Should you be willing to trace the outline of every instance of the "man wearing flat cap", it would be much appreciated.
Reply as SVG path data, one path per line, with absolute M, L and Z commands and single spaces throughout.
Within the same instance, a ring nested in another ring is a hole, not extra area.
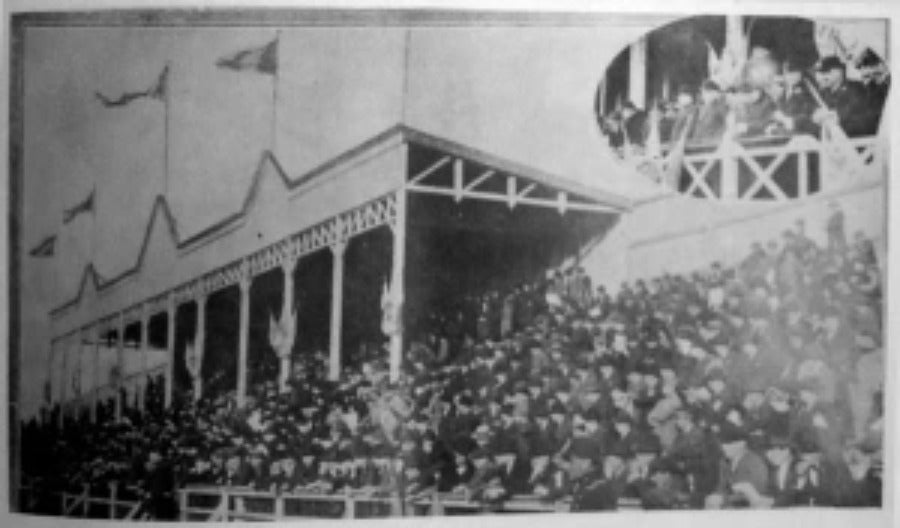
M 762 497 L 768 493 L 769 478 L 766 463 L 760 456 L 747 447 L 747 433 L 740 427 L 725 421 L 721 427 L 719 438 L 724 457 L 720 465 L 719 485 L 717 491 L 707 497 L 706 508 L 759 507 Z
M 877 110 L 868 97 L 864 86 L 860 82 L 846 79 L 846 65 L 837 57 L 832 55 L 822 58 L 816 66 L 816 75 L 821 97 L 828 108 L 820 108 L 813 113 L 812 120 L 817 124 L 821 124 L 829 119 L 837 119 L 838 123 L 848 136 L 855 137 L 873 135 L 877 132 L 878 116 Z
M 794 506 L 802 504 L 798 491 L 799 483 L 798 462 L 793 441 L 781 432 L 777 432 L 768 436 L 765 451 L 765 456 L 770 465 L 770 493 L 766 496 L 769 506 L 777 508 Z

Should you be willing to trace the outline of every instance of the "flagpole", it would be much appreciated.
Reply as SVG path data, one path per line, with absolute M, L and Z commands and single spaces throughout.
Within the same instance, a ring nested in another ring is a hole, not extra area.
M 168 202 L 169 165 L 169 133 L 170 117 L 169 113 L 170 109 L 170 81 L 169 77 L 171 74 L 170 65 L 170 61 L 166 62 L 166 75 L 164 91 L 164 143 L 163 147 L 164 163 L 164 179 L 163 196 Z
M 270 137 L 271 137 L 270 144 L 271 152 L 274 156 L 277 145 L 277 102 L 279 78 L 279 73 L 280 37 L 281 31 L 280 29 L 276 31 L 275 46 L 276 53 L 275 60 L 275 66 L 273 75 L 272 90 L 272 115 Z

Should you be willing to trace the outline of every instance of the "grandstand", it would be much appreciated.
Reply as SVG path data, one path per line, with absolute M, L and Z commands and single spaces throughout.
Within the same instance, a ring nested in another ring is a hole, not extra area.
M 271 120 L 256 130 L 266 148 L 234 166 L 253 167 L 232 208 L 204 226 L 188 229 L 182 213 L 202 206 L 205 195 L 169 183 L 151 199 L 142 223 L 123 237 L 118 268 L 92 254 L 59 262 L 42 273 L 81 270 L 56 289 L 44 325 L 47 386 L 41 407 L 21 427 L 20 512 L 91 518 L 226 521 L 659 509 L 810 507 L 881 507 L 887 151 L 885 132 L 850 138 L 830 128 L 816 136 L 790 136 L 758 144 L 728 140 L 715 149 L 620 160 L 602 132 L 591 104 L 605 63 L 630 42 L 629 89 L 641 93 L 647 86 L 646 33 L 670 18 L 603 18 L 591 25 L 555 26 L 540 18 L 523 27 L 453 28 L 421 26 L 399 15 L 397 27 L 310 29 L 301 23 L 283 28 L 267 46 L 279 46 L 275 65 L 254 64 L 247 76 L 274 73 Z M 338 109 L 338 118 L 306 119 L 305 96 Z M 290 54 L 325 41 L 340 51 L 303 62 Z M 174 174 L 195 166 L 174 156 L 163 165 Z M 359 72 L 366 62 L 385 64 L 383 70 Z M 320 84 L 302 84 L 311 71 Z

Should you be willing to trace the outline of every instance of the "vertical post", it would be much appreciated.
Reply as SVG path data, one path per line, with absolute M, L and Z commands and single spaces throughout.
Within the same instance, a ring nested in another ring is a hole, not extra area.
M 249 305 L 250 287 L 253 279 L 248 275 L 244 275 L 240 280 L 238 284 L 240 289 L 239 314 L 239 343 L 237 373 L 237 407 L 243 407 L 246 401 L 247 381 L 248 346 L 249 336 Z
M 91 499 L 90 484 L 84 484 L 83 487 L 82 517 L 88 517 Z
M 797 173 L 798 181 L 798 189 L 797 198 L 805 198 L 809 192 L 809 171 L 808 156 L 812 155 L 807 151 L 801 150 L 797 153 L 798 161 L 798 169 Z
M 140 334 L 140 343 L 141 369 L 136 388 L 138 395 L 138 410 L 143 413 L 145 409 L 146 399 L 146 391 L 148 384 L 148 377 L 147 373 L 148 365 L 149 339 L 149 310 L 146 302 L 141 309 Z
M 274 514 L 275 520 L 282 520 L 284 517 L 284 495 L 279 494 L 275 496 L 274 509 Z
M 598 116 L 604 116 L 606 113 L 607 102 L 608 96 L 608 84 L 605 80 L 601 82 L 599 89 L 599 96 L 597 112 L 598 112 Z
M 296 259 L 292 257 L 285 260 L 282 264 L 282 269 L 284 276 L 284 284 L 283 299 L 281 315 L 281 321 L 291 321 L 289 325 L 291 329 L 296 329 L 296 323 L 294 309 L 294 278 L 293 276 L 296 263 Z M 279 388 L 280 392 L 286 392 L 290 369 L 291 351 L 296 335 L 296 331 L 291 337 L 290 347 L 284 351 L 276 351 L 279 355 Z
M 647 51 L 647 37 L 643 36 L 629 46 L 629 99 L 639 108 L 644 108 L 646 101 Z
M 339 379 L 341 367 L 341 339 L 343 312 L 344 255 L 347 243 L 345 240 L 340 240 L 331 246 L 332 254 L 332 285 L 329 354 L 329 364 L 328 379 L 333 380 Z
M 174 389 L 175 356 L 174 352 L 175 348 L 175 339 L 176 307 L 174 294 L 170 293 L 167 299 L 167 334 L 166 347 L 167 359 L 165 385 L 165 407 L 169 408 L 172 404 Z
M 206 294 L 202 293 L 196 297 L 197 311 L 197 318 L 194 348 L 196 356 L 195 360 L 197 365 L 196 370 L 196 376 L 193 377 L 194 399 L 196 402 L 200 399 L 202 392 L 202 363 L 205 353 L 206 300 Z
M 389 375 L 391 382 L 399 381 L 402 359 L 404 342 L 403 341 L 404 311 L 403 307 L 405 287 L 404 280 L 404 272 L 406 249 L 407 225 L 407 192 L 404 185 L 397 193 L 395 211 L 396 217 L 392 226 L 393 233 L 391 293 L 395 312 L 395 329 L 390 337 L 389 354 Z
M 738 168 L 739 158 L 742 152 L 739 145 L 730 137 L 726 137 L 723 141 L 728 143 L 720 147 L 721 156 L 720 160 L 721 164 L 721 185 L 718 198 L 725 200 L 733 200 L 738 198 Z M 757 179 L 760 176 L 756 175 Z
M 115 418 L 117 422 L 122 419 L 123 405 L 123 399 L 121 395 L 121 388 L 123 384 L 124 376 L 124 313 L 120 311 L 117 317 L 117 366 L 119 374 L 115 388 L 116 392 L 115 403 Z
M 664 71 L 662 80 L 661 85 L 661 100 L 665 101 L 669 101 L 671 97 L 671 79 L 668 71 Z
M 64 422 L 66 399 L 66 393 L 67 375 L 66 370 L 67 356 L 64 338 L 57 341 L 57 346 L 62 355 L 61 360 L 61 382 L 59 388 L 59 404 L 58 425 L 60 429 L 64 426 Z
M 96 324 L 89 326 L 88 335 L 88 345 L 92 353 L 92 360 L 90 396 L 88 399 L 90 404 L 90 421 L 95 424 L 98 420 L 96 410 L 98 402 L 98 394 L 101 382 L 99 358 L 98 331 Z
M 180 489 L 177 491 L 179 498 L 179 521 L 188 521 L 188 491 L 185 489 Z
M 344 499 L 345 507 L 344 518 L 349 519 L 355 519 L 355 502 L 353 498 L 350 493 L 349 488 L 346 488 L 344 494 Z
M 115 520 L 116 516 L 117 486 L 118 488 L 117 482 L 114 481 L 109 483 L 109 488 L 110 492 L 109 499 L 110 500 L 109 507 L 109 518 Z

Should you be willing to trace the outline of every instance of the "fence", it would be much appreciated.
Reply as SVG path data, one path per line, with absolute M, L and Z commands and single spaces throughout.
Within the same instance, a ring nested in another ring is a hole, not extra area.
M 120 487 L 118 483 L 112 481 L 108 486 L 108 494 L 103 496 L 93 495 L 90 486 L 85 485 L 80 493 L 74 493 L 64 492 L 60 493 L 62 515 L 68 517 L 79 517 L 97 519 L 103 518 L 110 519 L 134 520 L 147 518 L 142 509 L 142 502 L 137 487 L 127 486 Z
M 538 496 L 515 496 L 501 503 L 491 504 L 473 501 L 461 494 L 429 492 L 402 500 L 395 493 L 378 495 L 360 490 L 348 490 L 335 494 L 305 493 L 287 493 L 281 494 L 234 487 L 189 487 L 178 490 L 180 517 L 183 521 L 228 522 L 238 520 L 266 520 L 270 521 L 309 518 L 357 519 L 402 516 L 419 516 L 469 514 L 487 511 L 513 513 L 565 512 L 570 510 L 569 501 L 544 502 Z M 619 509 L 640 509 L 638 500 L 623 499 L 619 501 Z
M 839 188 L 868 177 L 878 176 L 885 163 L 884 153 L 879 136 L 852 138 L 824 135 L 821 139 L 806 135 L 768 137 L 737 141 L 725 140 L 715 145 L 695 145 L 686 147 L 683 156 L 674 156 L 653 160 L 644 158 L 638 161 L 638 167 L 665 186 L 688 196 L 719 201 L 749 201 L 753 200 L 784 201 L 811 196 L 821 191 Z M 679 163 L 679 168 L 669 167 L 673 163 Z

